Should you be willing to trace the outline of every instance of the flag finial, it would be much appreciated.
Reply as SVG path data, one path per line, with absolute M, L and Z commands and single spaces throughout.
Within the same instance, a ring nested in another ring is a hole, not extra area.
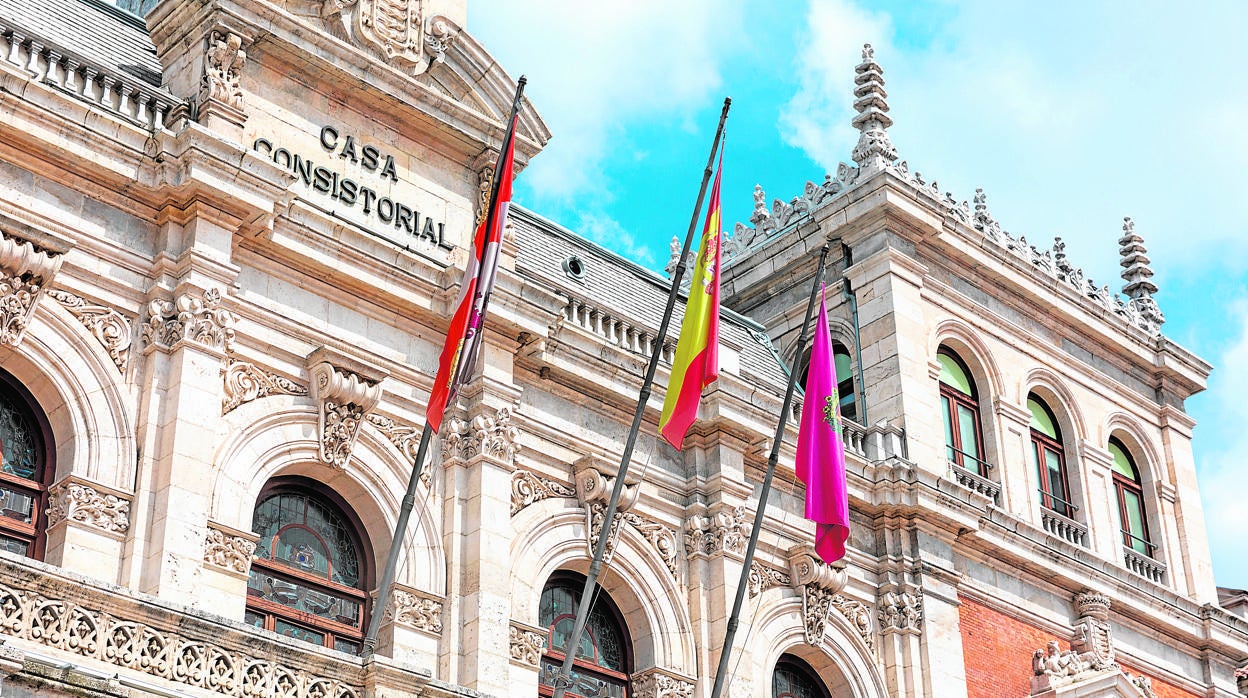
M 894 163 L 898 158 L 898 152 L 889 139 L 887 130 L 894 122 L 888 114 L 887 94 L 884 88 L 883 70 L 875 60 L 873 47 L 869 44 L 864 44 L 861 63 L 856 67 L 854 108 L 858 113 L 850 123 L 860 131 L 859 141 L 852 154 L 853 159 L 861 168 L 880 169 L 883 165 Z

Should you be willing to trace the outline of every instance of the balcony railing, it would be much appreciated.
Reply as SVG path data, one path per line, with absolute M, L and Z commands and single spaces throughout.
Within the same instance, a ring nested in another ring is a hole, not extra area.
M 1125 566 L 1131 571 L 1155 583 L 1164 584 L 1167 568 L 1163 562 L 1144 555 L 1129 547 L 1123 547 Z
M 1042 508 L 1041 515 L 1044 530 L 1073 544 L 1083 547 L 1087 547 L 1088 533 L 1088 527 L 1047 508 Z
M 999 484 L 968 469 L 950 460 L 948 466 L 950 476 L 962 486 L 992 499 L 994 504 L 999 504 L 999 497 L 1001 488 Z

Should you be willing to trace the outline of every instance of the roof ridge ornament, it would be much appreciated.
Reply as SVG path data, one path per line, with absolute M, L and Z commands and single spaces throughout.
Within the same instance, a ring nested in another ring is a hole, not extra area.
M 1123 233 L 1118 242 L 1121 258 L 1120 265 L 1124 268 L 1120 276 L 1127 282 L 1121 290 L 1129 299 L 1126 304 L 1132 306 L 1144 319 L 1159 326 L 1164 323 L 1165 319 L 1153 297 L 1158 291 L 1158 286 L 1150 279 L 1154 274 L 1142 237 L 1136 233 L 1134 221 L 1129 217 L 1124 217 Z
M 861 63 L 856 67 L 854 108 L 858 113 L 850 123 L 860 131 L 859 141 L 852 153 L 853 160 L 864 170 L 877 170 L 893 163 L 898 159 L 898 152 L 889 139 L 886 129 L 894 123 L 888 113 L 887 94 L 884 88 L 883 70 L 874 58 L 874 50 L 870 44 L 864 44 Z

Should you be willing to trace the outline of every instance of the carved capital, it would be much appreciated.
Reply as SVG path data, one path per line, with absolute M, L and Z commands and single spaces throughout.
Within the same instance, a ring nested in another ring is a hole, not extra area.
M 547 633 L 540 629 L 511 619 L 509 629 L 509 654 L 512 663 L 537 668 L 546 645 Z
M 379 382 L 387 375 L 385 371 L 322 347 L 307 357 L 312 380 L 312 394 L 318 406 L 318 430 L 320 445 L 319 456 L 322 461 L 338 468 L 346 467 L 361 426 L 367 415 L 380 401 L 382 390 Z
M 515 455 L 522 449 L 519 441 L 520 429 L 512 423 L 515 405 L 499 408 L 494 414 L 479 414 L 469 420 L 453 417 L 446 420 L 442 435 L 442 450 L 444 458 L 460 458 L 467 460 L 479 455 L 487 455 L 508 464 L 513 463 Z
M 226 368 L 222 369 L 223 387 L 222 414 L 226 414 L 243 404 L 266 396 L 280 394 L 301 396 L 309 394 L 309 388 L 277 374 L 265 371 L 248 362 L 231 360 Z
M 690 556 L 699 554 L 710 555 L 723 551 L 739 557 L 743 552 L 750 533 L 745 521 L 747 511 L 744 505 L 733 508 L 722 507 L 707 516 L 694 516 L 687 520 L 685 535 L 686 554 Z
M 512 473 L 511 494 L 511 515 L 515 516 L 519 511 L 536 502 L 553 497 L 573 498 L 577 495 L 573 488 L 553 480 L 541 477 L 529 471 L 518 469 Z
M 440 635 L 443 629 L 442 614 L 442 598 L 410 587 L 395 584 L 391 599 L 387 606 L 384 618 L 435 635 Z
M 70 292 L 56 289 L 48 289 L 47 294 L 63 306 L 78 319 L 107 352 L 117 367 L 124 373 L 128 365 L 133 334 L 130 319 L 114 309 L 105 306 L 89 304 L 82 298 Z
M 112 533 L 125 534 L 131 525 L 129 517 L 131 502 L 129 496 L 102 486 L 72 476 L 52 485 L 49 491 L 48 525 L 53 526 L 65 521 L 77 522 Z
M 690 698 L 694 695 L 695 683 L 693 679 L 668 670 L 653 667 L 633 675 L 631 679 L 632 687 L 632 695 L 636 698 Z
M 205 543 L 204 562 L 232 573 L 244 576 L 248 575 L 258 536 L 249 532 L 243 532 L 209 520 Z
M 143 328 L 143 340 L 149 344 L 171 351 L 184 342 L 192 343 L 221 354 L 232 353 L 235 334 L 236 315 L 222 306 L 223 297 L 219 289 L 212 288 L 201 293 L 193 290 L 179 294 L 174 300 L 155 299 L 148 304 L 149 317 Z
M 21 340 L 43 290 L 50 284 L 61 265 L 64 255 L 12 236 L 0 229 L 0 345 L 17 345 Z
M 921 631 L 923 616 L 923 603 L 921 591 L 914 592 L 906 591 L 899 592 L 895 591 L 886 592 L 879 597 L 878 607 L 878 615 L 881 633 L 902 632 L 917 634 Z

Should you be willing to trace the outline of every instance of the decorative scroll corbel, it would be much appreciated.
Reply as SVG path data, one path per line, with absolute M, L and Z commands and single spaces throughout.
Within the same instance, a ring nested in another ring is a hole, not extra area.
M 346 468 L 360 428 L 367 415 L 380 401 L 382 390 L 379 384 L 389 373 L 381 369 L 333 352 L 323 346 L 308 356 L 308 365 L 312 380 L 313 399 L 318 405 L 319 456 L 322 461 L 338 468 Z
M 816 645 L 820 643 L 826 629 L 827 619 L 834 598 L 847 582 L 847 576 L 843 562 L 829 566 L 817 557 L 811 545 L 801 545 L 790 550 L 789 562 L 792 586 L 802 589 L 803 599 L 803 616 L 808 644 Z
M 0 230 L 0 345 L 16 345 L 20 342 L 43 291 L 51 282 L 61 265 L 66 250 L 59 251 L 11 236 L 5 230 Z
M 241 86 L 241 74 L 247 60 L 246 46 L 251 43 L 246 37 L 223 27 L 210 32 L 206 42 L 203 71 L 198 99 L 196 118 L 201 121 L 210 116 L 219 116 L 228 122 L 241 127 L 246 121 L 244 95 Z

